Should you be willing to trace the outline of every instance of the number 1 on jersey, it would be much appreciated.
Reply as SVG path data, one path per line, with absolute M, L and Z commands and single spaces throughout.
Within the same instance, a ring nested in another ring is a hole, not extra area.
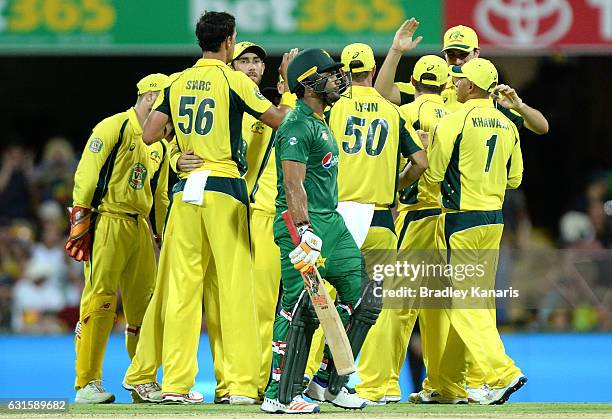
M 485 171 L 485 172 L 489 172 L 490 168 L 491 161 L 493 156 L 496 145 L 498 135 L 497 134 L 493 134 L 486 142 L 486 146 L 488 147 L 488 154 L 486 162 Z

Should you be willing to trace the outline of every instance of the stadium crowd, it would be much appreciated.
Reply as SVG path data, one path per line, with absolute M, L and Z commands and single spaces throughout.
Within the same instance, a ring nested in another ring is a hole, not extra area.
M 80 150 L 75 150 L 69 141 L 60 137 L 51 138 L 41 148 L 26 148 L 14 133 L 2 150 L 0 172 L 0 252 L 0 333 L 33 333 L 48 334 L 69 332 L 74 329 L 79 315 L 79 300 L 83 284 L 81 265 L 68 257 L 63 248 L 68 232 L 68 218 L 65 209 L 70 203 L 75 171 Z M 612 267 L 603 250 L 612 248 L 612 172 L 600 171 L 592 174 L 579 195 L 575 198 L 559 221 L 558 234 L 541 229 L 531 224 L 526 197 L 521 190 L 507 192 L 504 208 L 505 229 L 502 241 L 502 253 L 497 281 L 499 286 L 510 283 L 515 287 L 538 289 L 519 307 L 509 307 L 498 303 L 499 324 L 506 330 L 585 331 L 612 331 L 612 320 L 607 308 L 611 306 Z M 541 278 L 537 264 L 543 272 L 541 255 L 547 255 L 553 265 L 562 254 L 565 262 L 546 274 L 546 281 L 534 281 Z M 123 332 L 124 322 L 119 316 L 115 329 Z M 585 253 L 592 257 L 592 261 L 584 262 Z M 580 269 L 581 264 L 588 264 L 588 269 Z M 573 254 L 577 264 L 570 263 Z

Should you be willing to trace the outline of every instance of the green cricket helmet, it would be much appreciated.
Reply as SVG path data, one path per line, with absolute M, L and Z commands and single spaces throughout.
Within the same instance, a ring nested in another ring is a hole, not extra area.
M 315 92 L 324 96 L 326 100 L 330 100 L 329 95 L 335 93 L 339 96 L 343 94 L 351 85 L 350 76 L 345 74 L 342 70 L 343 63 L 334 61 L 328 53 L 322 49 L 310 48 L 300 52 L 289 62 L 287 80 L 291 92 L 295 93 L 300 86 L 312 88 Z M 334 74 L 340 82 L 333 90 L 326 90 L 328 78 Z

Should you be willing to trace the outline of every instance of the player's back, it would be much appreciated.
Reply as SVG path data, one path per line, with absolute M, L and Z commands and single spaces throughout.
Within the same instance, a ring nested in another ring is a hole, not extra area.
M 338 143 L 339 150 L 338 197 L 339 201 L 352 201 L 364 203 L 373 203 L 380 207 L 387 207 L 393 203 L 396 186 L 399 158 L 400 136 L 400 126 L 405 126 L 397 107 L 385 99 L 373 87 L 352 86 L 352 98 L 341 98 L 331 109 L 329 123 Z
M 463 109 L 444 118 L 437 127 L 434 142 L 438 135 L 454 139 L 449 163 L 441 185 L 442 203 L 445 208 L 460 210 L 501 210 L 506 188 L 516 188 L 522 179 L 522 159 L 518 132 L 516 127 L 509 119 L 493 106 L 493 101 L 486 99 L 469 100 Z
M 449 113 L 445 106 L 443 97 L 435 94 L 421 94 L 412 102 L 406 105 L 400 106 L 400 113 L 407 123 L 412 126 L 415 130 L 420 129 L 429 133 L 431 139 L 434 128 L 442 118 Z M 421 178 L 411 185 L 399 191 L 399 200 L 398 211 L 407 211 L 428 209 L 440 207 L 440 185 L 436 183 L 429 183 L 423 178 Z M 400 168 L 404 168 L 407 163 L 407 159 L 401 159 Z M 416 141 L 421 141 L 417 137 Z
M 272 105 L 259 91 L 257 87 L 245 74 L 233 70 L 221 61 L 212 59 L 200 59 L 194 66 L 183 71 L 164 92 L 164 100 L 172 118 L 179 148 L 183 150 L 191 150 L 204 160 L 204 164 L 199 170 L 211 170 L 211 176 L 240 177 L 246 170 L 241 134 L 243 113 L 248 112 L 257 118 Z M 187 173 L 180 176 L 185 178 Z

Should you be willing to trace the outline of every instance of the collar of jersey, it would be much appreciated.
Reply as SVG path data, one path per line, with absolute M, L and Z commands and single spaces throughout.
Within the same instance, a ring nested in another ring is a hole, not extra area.
M 421 103 L 427 101 L 435 102 L 436 103 L 443 104 L 444 100 L 441 95 L 426 93 L 428 94 L 422 94 L 418 96 L 415 100 L 415 102 L 417 102 Z
M 371 95 L 380 96 L 380 94 L 376 91 L 374 87 L 368 86 L 364 86 L 352 85 L 351 88 L 353 93 L 353 97 L 355 94 L 364 95 Z
M 473 108 L 478 107 L 491 108 L 495 107 L 492 99 L 471 99 L 467 101 L 466 101 L 464 105 L 467 108 Z
M 300 99 L 298 99 L 296 103 L 296 109 L 307 116 L 312 116 L 324 122 L 325 121 L 325 117 L 316 113 L 304 102 Z
M 223 66 L 227 65 L 220 60 L 216 59 L 210 59 L 202 58 L 198 60 L 194 66 L 194 67 L 209 66 L 218 66 L 220 65 Z
M 134 108 L 132 106 L 127 112 L 129 121 L 135 135 L 137 136 L 141 136 L 142 134 L 142 128 L 138 119 L 138 117 Z

